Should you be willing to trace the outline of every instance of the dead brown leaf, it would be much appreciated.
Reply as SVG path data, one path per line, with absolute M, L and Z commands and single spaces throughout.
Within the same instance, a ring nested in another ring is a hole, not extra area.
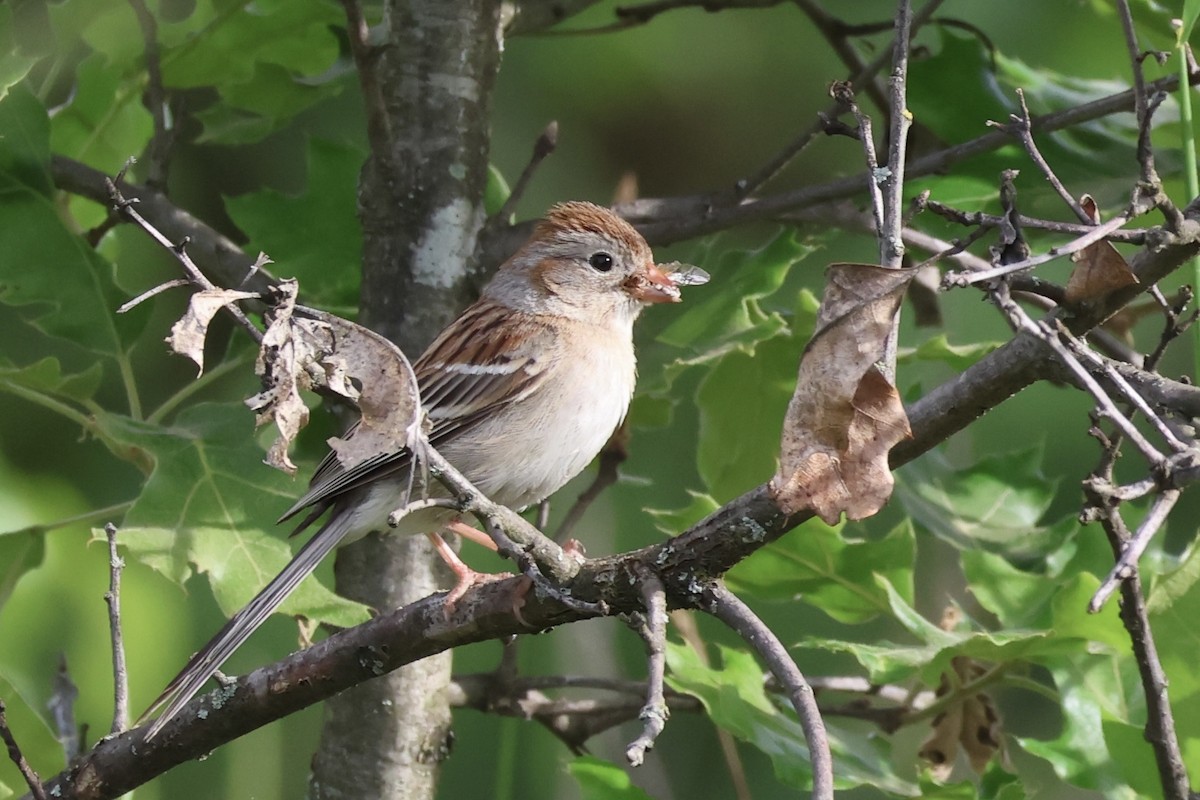
M 942 714 L 934 718 L 931 732 L 919 749 L 919 756 L 929 762 L 935 780 L 944 781 L 949 778 L 961 749 L 966 755 L 973 770 L 979 775 L 983 772 L 994 755 L 1002 749 L 1001 723 L 992 700 L 986 693 L 980 692 L 954 700 Z M 965 685 L 978 678 L 984 673 L 984 667 L 966 656 L 952 659 L 953 680 L 948 676 L 943 676 L 936 694 L 940 698 L 952 693 L 955 687 Z
M 325 312 L 295 305 L 297 285 L 292 280 L 280 283 L 278 296 L 268 315 L 269 323 L 255 369 L 263 380 L 263 390 L 245 402 L 258 413 L 258 425 L 274 421 L 280 433 L 267 453 L 266 463 L 293 474 L 296 469 L 286 452 L 309 418 L 300 393 L 305 390 L 328 391 L 354 402 L 361 412 L 360 420 L 345 439 L 333 438 L 329 443 L 346 469 L 379 454 L 418 445 L 420 403 L 415 376 L 405 355 L 387 339 L 361 326 Z
M 830 525 L 844 512 L 852 520 L 874 515 L 890 497 L 894 482 L 886 458 L 893 445 L 912 435 L 898 392 L 878 366 L 886 357 L 886 344 L 912 271 L 859 264 L 834 264 L 829 268 L 828 281 L 815 332 L 802 357 L 795 391 L 784 424 L 780 467 L 770 485 L 774 500 L 788 515 L 809 508 Z
M 1073 304 L 1103 297 L 1117 289 L 1139 283 L 1125 259 L 1109 241 L 1101 240 L 1090 245 L 1070 257 L 1076 265 L 1070 276 L 1065 292 L 1066 303 Z M 1097 225 L 1101 222 L 1094 198 L 1085 194 L 1080 199 L 1081 206 Z
M 213 318 L 223 307 L 238 301 L 258 297 L 257 293 L 225 289 L 210 289 L 196 292 L 191 296 L 186 313 L 172 326 L 170 334 L 165 341 L 172 350 L 193 360 L 199 368 L 198 375 L 203 373 L 204 365 L 204 348 L 208 328 Z

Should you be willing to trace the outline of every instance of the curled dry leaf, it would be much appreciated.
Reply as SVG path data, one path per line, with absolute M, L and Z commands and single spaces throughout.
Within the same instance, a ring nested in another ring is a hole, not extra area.
M 256 363 L 256 372 L 262 380 L 263 390 L 245 401 L 248 407 L 257 412 L 256 424 L 260 426 L 270 421 L 275 421 L 279 435 L 272 444 L 265 459 L 268 464 L 291 474 L 297 469 L 288 456 L 288 447 L 309 420 L 308 410 L 301 396 L 301 391 L 313 386 L 304 365 L 314 352 L 325 352 L 332 348 L 332 334 L 323 329 L 306 330 L 297 326 L 294 315 L 298 285 L 295 281 L 283 281 L 274 288 L 271 306 L 266 313 L 267 326 Z
M 405 355 L 387 339 L 361 326 L 325 312 L 296 305 L 296 284 L 291 280 L 279 284 L 277 301 L 268 313 L 269 326 L 264 336 L 256 368 L 263 381 L 263 390 L 245 402 L 258 413 L 258 425 L 274 420 L 280 434 L 270 448 L 265 462 L 293 474 L 295 469 L 286 452 L 309 418 L 300 393 L 306 389 L 330 392 L 356 403 L 361 415 L 359 421 L 344 439 L 334 438 L 329 442 L 343 466 L 349 468 L 369 458 L 407 446 L 419 452 L 420 403 L 415 375 Z
M 360 419 L 344 438 L 333 437 L 328 442 L 344 468 L 348 469 L 370 458 L 407 447 L 424 463 L 421 431 L 422 413 L 416 376 L 408 359 L 394 343 L 373 331 L 341 318 L 315 309 L 301 308 L 297 310 L 312 322 L 327 326 L 334 336 L 333 350 L 318 362 L 326 387 L 342 395 L 357 387 L 355 402 L 360 412 Z
M 941 714 L 934 718 L 931 732 L 919 749 L 919 756 L 928 761 L 934 778 L 941 782 L 949 778 L 961 748 L 966 755 L 972 769 L 978 774 L 982 773 L 991 759 L 1002 747 L 1001 723 L 992 700 L 987 694 L 981 692 L 958 698 Z M 956 686 L 962 686 L 980 677 L 984 672 L 983 667 L 972 659 L 960 656 L 953 659 L 954 681 L 944 675 L 936 692 L 939 698 L 949 695 Z
M 224 307 L 237 301 L 259 297 L 256 293 L 226 289 L 200 290 L 192 295 L 186 313 L 172 326 L 170 334 L 165 340 L 168 345 L 174 352 L 187 357 L 197 364 L 199 370 L 198 375 L 203 373 L 204 363 L 204 348 L 208 328 L 213 318 Z
M 1117 289 L 1139 283 L 1125 259 L 1109 241 L 1101 240 L 1090 245 L 1070 257 L 1076 265 L 1070 276 L 1065 292 L 1065 300 L 1070 304 L 1097 299 Z M 1095 224 L 1100 224 L 1100 217 L 1094 198 L 1085 194 L 1080 199 L 1080 204 Z
M 912 271 L 857 264 L 834 264 L 829 269 L 827 286 L 818 317 L 817 328 L 802 357 L 795 391 L 784 423 L 780 469 L 769 484 L 775 501 L 789 515 L 809 507 L 828 524 L 835 524 L 843 511 L 851 519 L 861 519 L 876 513 L 891 496 L 893 480 L 886 457 L 894 445 L 912 434 L 897 390 L 881 370 L 894 320 Z

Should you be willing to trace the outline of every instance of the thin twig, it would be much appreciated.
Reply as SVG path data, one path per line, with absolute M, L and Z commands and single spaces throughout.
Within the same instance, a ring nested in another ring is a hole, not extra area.
M 825 119 L 832 119 L 842 110 L 836 101 L 833 106 L 819 113 L 817 121 L 786 145 L 761 168 L 750 176 L 737 182 L 734 194 L 735 200 L 740 200 L 752 194 L 780 173 L 812 140 L 827 129 Z M 849 86 L 862 86 L 870 83 L 892 56 L 892 51 L 882 48 L 880 53 L 846 82 Z M 912 17 L 911 30 L 919 30 L 932 16 L 945 0 L 930 0 Z
M 145 291 L 134 298 L 124 303 L 116 309 L 116 313 L 121 314 L 126 313 L 145 301 L 150 299 L 155 296 L 168 290 L 191 285 L 191 283 L 188 279 L 180 278 L 164 282 Z
M 1001 285 L 992 293 L 1000 308 L 1016 329 L 1029 333 L 1049 346 L 1061 362 L 1093 397 L 1100 409 L 1138 448 L 1151 466 L 1160 467 L 1167 459 L 1141 433 L 1118 407 L 1096 380 L 1062 341 L 1060 329 L 1048 322 L 1036 322 L 1017 304 L 1013 301 L 1006 286 Z
M 514 511 L 490 500 L 477 489 L 434 448 L 425 443 L 425 456 L 432 474 L 456 495 L 456 508 L 477 517 L 496 545 L 498 553 L 514 561 L 537 589 L 577 612 L 590 615 L 606 615 L 609 608 L 603 603 L 592 603 L 580 600 L 561 587 L 577 573 L 581 565 L 580 560 L 569 555 L 558 545 Z
M 531 156 L 502 206 L 488 223 L 490 225 L 507 225 L 519 201 L 523 197 L 534 174 L 544 159 L 556 151 L 558 140 L 558 121 L 550 121 L 535 141 Z
M 386 162 L 391 160 L 391 145 L 392 139 L 389 119 L 376 68 L 378 51 L 369 43 L 370 33 L 359 0 L 341 0 L 347 23 L 346 31 L 350 49 L 355 65 L 366 111 L 368 139 L 373 155 Z
M 1121 584 L 1120 617 L 1129 634 L 1147 705 L 1145 737 L 1154 752 L 1165 800 L 1188 800 L 1197 796 L 1190 791 L 1190 783 L 1177 735 L 1168 693 L 1168 681 L 1159 658 L 1136 563 Z M 1107 535 L 1115 557 L 1122 558 L 1127 550 L 1128 536 L 1116 507 L 1108 507 L 1101 512 L 1100 521 Z M 1089 497 L 1093 503 L 1103 503 L 1102 497 Z
M 5 742 L 9 756 L 20 772 L 32 794 L 36 800 L 46 800 L 46 793 L 38 775 L 27 762 L 7 723 L 5 703 L 0 699 L 0 737 Z
M 830 94 L 855 117 L 858 129 L 858 137 L 861 143 L 867 168 L 867 188 L 870 201 L 876 234 L 882 241 L 885 221 L 884 198 L 880 186 L 888 177 L 887 170 L 880 170 L 873 135 L 871 118 L 858 107 L 853 89 L 848 83 L 836 82 L 830 87 Z
M 104 528 L 108 544 L 110 576 L 109 589 L 104 598 L 108 608 L 111 640 L 114 683 L 114 709 L 112 725 L 110 730 L 111 734 L 119 734 L 128 728 L 129 720 L 129 705 L 128 676 L 120 614 L 120 583 L 121 573 L 125 565 L 119 554 L 117 546 L 117 527 L 112 523 L 107 523 Z
M 1188 449 L 1188 445 L 1181 441 L 1147 402 L 1110 363 L 1101 358 L 1060 324 L 1059 332 L 1064 342 L 1081 361 L 1085 361 L 1101 373 L 1113 384 L 1128 403 L 1142 413 L 1155 428 L 1171 448 L 1178 453 Z
M 1153 536 L 1161 529 L 1168 515 L 1180 497 L 1181 491 L 1177 489 L 1168 489 L 1156 498 L 1149 511 L 1131 538 L 1125 543 L 1117 561 L 1093 596 L 1088 606 L 1088 612 L 1098 613 L 1119 584 L 1136 575 L 1137 564 Z
M 826 730 L 812 690 L 785 647 L 766 624 L 722 583 L 718 582 L 709 586 L 705 592 L 704 610 L 716 617 L 737 632 L 764 660 L 789 697 L 798 715 L 808 748 L 813 780 L 812 797 L 816 800 L 833 800 L 833 767 Z
M 1090 226 L 1095 223 L 1084 210 L 1078 201 L 1066 188 L 1042 155 L 1032 135 L 1032 119 L 1025 98 L 1024 91 L 1019 87 L 1016 91 L 1021 109 L 1021 115 L 1011 115 L 1015 130 L 1027 154 L 1063 201 L 1075 214 L 1082 223 Z
M 896 268 L 901 267 L 905 249 L 902 238 L 903 216 L 903 192 L 905 175 L 908 132 L 912 123 L 912 115 L 907 108 L 906 97 L 908 61 L 913 19 L 910 0 L 900 0 L 897 5 L 891 73 L 889 77 L 890 121 L 887 172 L 882 182 L 883 198 L 883 224 L 879 230 L 880 262 L 883 267 Z
M 1120 214 L 1107 222 L 1092 228 L 1086 233 L 1063 245 L 1052 248 L 1046 253 L 1011 263 L 999 265 L 990 269 L 966 273 L 960 272 L 947 272 L 943 278 L 943 287 L 964 287 L 977 283 L 991 280 L 1045 263 L 1081 250 L 1096 242 L 1104 239 L 1109 233 L 1122 227 L 1129 219 L 1128 214 Z
M 1006 222 L 1002 216 L 979 211 L 965 211 L 957 209 L 930 198 L 924 205 L 928 210 L 952 222 L 965 226 L 998 227 Z M 1017 214 L 1017 221 L 1024 228 L 1041 230 L 1078 236 L 1089 233 L 1095 226 L 1093 222 L 1085 224 L 1038 218 Z M 1142 245 L 1151 231 L 1145 228 L 1131 228 L 1121 230 L 1111 231 L 1106 238 L 1110 241 Z
M 143 0 L 129 0 L 142 32 L 147 79 L 145 102 L 151 113 L 153 124 L 153 133 L 145 151 L 144 161 L 148 163 L 147 185 L 161 191 L 166 189 L 170 152 L 176 134 L 167 117 L 167 95 L 162 76 L 157 22 Z
M 187 239 L 178 244 L 172 242 L 134 209 L 137 200 L 126 200 L 117 186 L 124 178 L 124 169 L 115 181 L 106 179 L 111 204 L 118 213 L 138 226 L 160 245 L 172 253 L 183 268 L 186 275 L 191 283 L 205 290 L 213 290 L 217 288 L 194 263 L 186 251 Z M 261 344 L 263 335 L 236 304 L 231 303 L 223 306 L 257 343 Z
M 857 76 L 865 71 L 866 65 L 856 49 L 850 44 L 850 37 L 866 33 L 860 26 L 850 25 L 831 14 L 815 0 L 795 0 L 796 4 L 822 35 L 833 51 L 850 71 L 851 75 Z M 863 82 L 854 82 L 860 91 L 865 91 L 875 105 L 886 113 L 887 99 L 879 83 L 873 75 Z M 880 32 L 891 27 L 890 22 L 880 24 L 875 32 Z
M 1127 0 L 1117 0 L 1116 5 L 1121 24 L 1130 61 L 1133 80 L 1134 111 L 1139 127 L 1137 150 L 1138 160 L 1142 170 L 1141 178 L 1144 184 L 1158 184 L 1158 178 L 1154 165 L 1153 152 L 1149 134 L 1149 122 L 1151 114 L 1151 106 L 1142 67 L 1142 52 L 1138 42 L 1131 10 Z
M 645 702 L 639 714 L 643 727 L 642 733 L 626 748 L 626 758 L 630 765 L 636 767 L 643 764 L 646 752 L 652 749 L 655 742 L 664 729 L 669 715 L 669 710 L 664 694 L 666 647 L 667 608 L 665 591 L 661 580 L 651 572 L 645 571 L 640 575 L 641 591 L 645 604 L 645 625 L 638 630 L 645 642 L 647 651 L 647 680 Z

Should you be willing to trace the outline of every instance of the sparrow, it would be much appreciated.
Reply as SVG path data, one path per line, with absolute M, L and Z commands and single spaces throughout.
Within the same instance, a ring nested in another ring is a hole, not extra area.
M 612 211 L 586 202 L 565 202 L 551 208 L 530 237 L 498 270 L 477 301 L 441 332 L 414 365 L 430 443 L 489 499 L 517 509 L 541 502 L 584 469 L 600 451 L 628 411 L 636 380 L 636 362 L 632 334 L 634 322 L 646 305 L 680 302 L 680 285 L 703 283 L 708 275 L 693 267 L 656 265 L 650 247 L 636 229 Z M 329 510 L 328 518 L 281 572 L 194 655 L 142 717 L 163 709 L 146 734 L 150 739 L 176 715 L 218 669 L 334 548 L 376 531 L 428 535 L 460 582 L 451 596 L 457 596 L 477 577 L 443 541 L 438 531 L 457 522 L 455 509 L 428 508 L 404 517 L 390 530 L 387 516 L 404 504 L 415 464 L 411 451 L 402 448 L 345 468 L 331 451 L 316 469 L 307 492 L 281 517 L 280 523 L 307 509 L 301 530 Z

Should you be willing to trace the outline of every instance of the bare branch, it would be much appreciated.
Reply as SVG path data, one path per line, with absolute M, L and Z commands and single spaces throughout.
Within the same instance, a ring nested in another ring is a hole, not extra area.
M 35 800 L 46 800 L 47 793 L 38 775 L 27 762 L 7 723 L 5 703 L 0 699 L 0 738 L 4 741 L 10 758 L 17 767 L 30 790 Z
M 1147 705 L 1145 737 L 1154 752 L 1164 796 L 1169 800 L 1194 800 L 1196 795 L 1190 791 L 1190 783 L 1177 735 L 1168 693 L 1168 682 L 1159 659 L 1135 559 L 1128 574 L 1120 581 L 1121 591 L 1120 616 L 1129 634 Z M 1089 489 L 1088 499 L 1107 535 L 1116 559 L 1124 558 L 1130 538 L 1116 507 L 1102 495 Z M 1111 475 L 1111 460 L 1092 478 L 1104 481 Z
M 643 731 L 626 749 L 626 759 L 634 768 L 644 763 L 645 753 L 653 748 L 655 742 L 664 729 L 669 715 L 669 709 L 664 696 L 664 686 L 666 647 L 667 606 L 665 591 L 661 581 L 654 573 L 646 572 L 642 577 L 641 590 L 645 605 L 644 626 L 638 626 L 639 633 L 645 641 L 648 658 L 646 693 L 645 702 L 638 716 L 643 723 Z
M 195 264 L 185 250 L 188 243 L 186 239 L 177 244 L 172 242 L 162 233 L 136 211 L 134 205 L 138 202 L 136 198 L 127 200 L 116 185 L 122 182 L 123 175 L 119 175 L 116 181 L 107 181 L 111 205 L 118 213 L 138 226 L 159 244 L 173 254 L 182 267 L 189 281 L 194 285 L 204 290 L 213 290 L 217 288 Z M 241 309 L 234 304 L 228 304 L 223 306 L 246 331 L 256 343 L 261 344 L 263 334 L 252 323 Z
M 350 50 L 354 61 L 365 106 L 367 122 L 367 134 L 372 153 L 378 158 L 387 159 L 391 158 L 392 140 L 389 120 L 382 91 L 379 82 L 377 65 L 378 53 L 370 41 L 370 32 L 359 0 L 341 0 L 347 23 L 346 29 Z
M 1033 125 L 1023 90 L 1019 88 L 1016 91 L 1022 112 L 1020 116 L 1012 115 L 1013 128 L 1030 158 L 1063 201 L 1076 215 L 1083 224 L 1090 226 L 1094 224 L 1092 219 L 1084 210 L 1075 197 L 1065 187 L 1042 155 L 1032 135 Z
M 1167 516 L 1178 500 L 1181 493 L 1178 489 L 1168 489 L 1156 498 L 1149 512 L 1142 521 L 1134 535 L 1124 542 L 1117 562 L 1094 594 L 1088 606 L 1088 612 L 1097 613 L 1119 585 L 1137 576 L 1137 564 L 1153 536 L 1162 528 Z
M 535 142 L 529 162 L 525 166 L 501 208 L 487 222 L 487 226 L 502 226 L 507 224 L 521 198 L 522 198 L 534 174 L 544 159 L 553 153 L 557 147 L 558 139 L 558 121 L 551 121 L 545 127 Z
M 107 523 L 104 528 L 108 544 L 110 576 L 109 589 L 104 598 L 108 608 L 112 653 L 114 684 L 114 711 L 110 733 L 117 734 L 127 729 L 129 722 L 129 706 L 128 677 L 120 614 L 120 577 L 125 564 L 119 555 L 117 547 L 117 527 L 112 523 Z
M 165 192 L 171 151 L 176 135 L 176 130 L 168 118 L 169 105 L 162 77 L 157 22 L 143 0 L 129 0 L 142 32 L 147 78 L 145 101 L 153 119 L 153 133 L 145 151 L 143 160 L 148 164 L 147 185 Z
M 1104 416 L 1110 419 L 1138 448 L 1149 463 L 1156 467 L 1165 463 L 1166 457 L 1151 444 L 1115 404 L 1108 394 L 1083 366 L 1060 337 L 1069 333 L 1066 329 L 1045 321 L 1039 322 L 1035 321 L 1011 299 L 1006 286 L 1000 285 L 994 292 L 996 301 L 1015 329 L 1027 332 L 1038 338 L 1048 345 L 1058 358 L 1093 397 Z
M 943 286 L 948 287 L 962 287 L 981 282 L 991 280 L 1036 266 L 1079 251 L 1096 242 L 1103 240 L 1109 233 L 1122 227 L 1129 219 L 1128 214 L 1121 214 L 1105 223 L 1094 227 L 1088 232 L 1063 245 L 1052 248 L 1044 254 L 1029 257 L 1020 261 L 1004 264 L 985 270 L 967 273 L 955 272 L 947 273 L 943 278 Z
M 890 268 L 900 268 L 905 250 L 901 234 L 903 223 L 903 191 L 905 175 L 908 132 L 912 122 L 912 116 L 907 107 L 907 76 L 909 52 L 913 20 L 910 0 L 901 0 L 897 4 L 891 73 L 889 77 L 890 123 L 887 173 L 882 179 L 883 201 L 883 224 L 878 233 L 881 265 Z
M 807 742 L 813 782 L 812 797 L 816 800 L 833 800 L 833 768 L 825 727 L 811 687 L 806 681 L 785 647 L 765 623 L 747 606 L 721 583 L 713 583 L 705 592 L 705 610 L 733 629 L 763 658 L 771 672 L 789 697 L 798 715 Z

